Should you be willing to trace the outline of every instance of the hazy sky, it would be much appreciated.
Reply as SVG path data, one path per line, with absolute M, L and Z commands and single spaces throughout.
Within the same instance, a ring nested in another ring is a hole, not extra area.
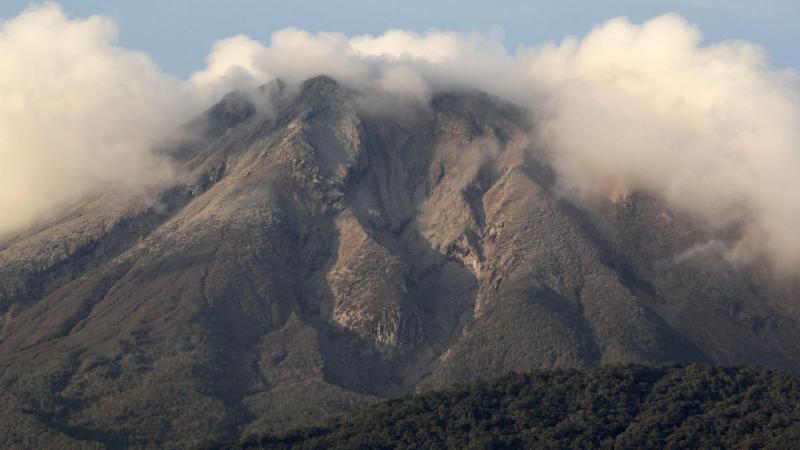
M 652 0 L 559 1 L 397 0 L 375 1 L 355 0 L 333 1 L 305 0 L 125 0 L 62 0 L 57 2 L 72 16 L 100 14 L 113 18 L 121 28 L 120 44 L 126 47 L 146 51 L 169 73 L 183 77 L 204 66 L 204 59 L 214 41 L 237 34 L 245 34 L 262 41 L 267 41 L 272 31 L 292 26 L 312 31 L 339 31 L 351 35 L 366 33 L 377 34 L 391 28 L 425 31 L 436 28 L 458 31 L 502 32 L 508 48 L 561 38 L 567 35 L 585 35 L 593 25 L 618 16 L 626 16 L 637 23 L 666 12 L 677 12 L 699 26 L 710 41 L 740 38 L 765 46 L 769 51 L 776 66 L 800 66 L 797 44 L 800 40 L 800 3 L 796 0 L 680 0 L 674 1 Z M 16 15 L 32 2 L 24 0 L 1 0 L 0 17 L 7 18 Z

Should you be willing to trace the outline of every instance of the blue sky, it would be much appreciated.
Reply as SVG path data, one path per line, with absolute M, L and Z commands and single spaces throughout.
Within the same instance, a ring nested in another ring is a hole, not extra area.
M 166 72 L 181 77 L 203 67 L 205 57 L 216 40 L 238 34 L 244 34 L 267 42 L 272 31 L 291 26 L 313 31 L 337 31 L 352 35 L 367 33 L 376 34 L 391 28 L 425 31 L 433 28 L 485 33 L 500 29 L 509 48 L 561 38 L 568 35 L 584 35 L 595 24 L 617 16 L 626 16 L 638 22 L 666 12 L 677 12 L 699 26 L 709 41 L 742 38 L 768 48 L 774 65 L 800 67 L 800 53 L 796 50 L 800 39 L 800 3 L 796 0 L 729 1 L 715 0 L 618 0 L 596 1 L 561 0 L 553 2 L 512 0 L 374 1 L 356 0 L 334 1 L 306 0 L 131 0 L 119 1 L 97 0 L 62 0 L 57 2 L 72 16 L 100 14 L 114 18 L 121 28 L 120 45 L 149 53 Z M 33 2 L 24 0 L 1 0 L 0 17 L 13 17 Z

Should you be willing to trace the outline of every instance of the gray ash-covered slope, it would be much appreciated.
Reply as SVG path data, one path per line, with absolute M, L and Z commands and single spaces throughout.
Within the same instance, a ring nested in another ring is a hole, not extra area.
M 148 200 L 124 201 L 107 192 L 77 204 L 46 224 L 0 243 L 0 446 L 42 448 L 148 446 L 184 447 L 204 442 L 232 441 L 245 434 L 313 424 L 366 402 L 456 382 L 537 368 L 580 367 L 611 363 L 685 361 L 766 365 L 800 372 L 800 330 L 795 288 L 769 281 L 766 274 L 738 269 L 707 252 L 690 251 L 710 238 L 645 193 L 630 193 L 615 200 L 570 203 L 556 192 L 553 173 L 542 154 L 530 144 L 524 111 L 479 92 L 440 93 L 425 107 L 405 106 L 395 113 L 382 112 L 362 93 L 352 92 L 326 77 L 316 77 L 292 93 L 278 82 L 261 89 L 271 108 L 260 108 L 241 94 L 230 94 L 190 126 L 197 136 L 171 153 L 183 181 Z

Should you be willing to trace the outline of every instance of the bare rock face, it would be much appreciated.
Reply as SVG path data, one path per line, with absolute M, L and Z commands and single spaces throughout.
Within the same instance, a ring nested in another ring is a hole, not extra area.
M 352 214 L 344 213 L 336 223 L 339 233 L 339 246 L 336 262 L 328 273 L 327 278 L 333 297 L 331 316 L 332 321 L 343 328 L 354 332 L 371 343 L 375 350 L 389 358 L 409 353 L 423 338 L 422 320 L 408 288 L 410 269 L 404 261 L 373 240 Z
M 440 93 L 427 105 L 403 106 L 388 114 L 366 107 L 370 100 L 327 77 L 316 77 L 294 91 L 276 81 L 256 93 L 268 97 L 268 112 L 248 95 L 233 92 L 187 127 L 193 137 L 169 152 L 182 175 L 176 185 L 125 201 L 109 192 L 68 207 L 53 220 L 0 243 L 0 446 L 45 448 L 147 446 L 184 447 L 312 423 L 367 402 L 430 387 L 536 368 L 579 367 L 622 362 L 655 363 L 678 361 L 761 364 L 800 372 L 798 286 L 773 281 L 764 271 L 735 268 L 713 253 L 693 250 L 715 240 L 645 193 L 631 192 L 615 198 L 572 202 L 555 192 L 553 172 L 542 153 L 531 145 L 525 111 L 478 92 Z

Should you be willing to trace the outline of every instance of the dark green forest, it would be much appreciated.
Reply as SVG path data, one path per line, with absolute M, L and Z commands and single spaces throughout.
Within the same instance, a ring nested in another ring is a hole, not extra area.
M 511 374 L 494 380 L 461 385 L 439 392 L 427 392 L 372 405 L 352 415 L 333 419 L 324 427 L 296 430 L 285 434 L 252 437 L 230 448 L 301 449 L 412 449 L 609 448 L 768 448 L 781 449 L 800 448 L 800 385 L 797 379 L 784 372 L 758 368 L 736 368 L 687 364 L 660 367 L 632 366 L 612 366 L 586 370 L 539 371 L 526 374 Z

